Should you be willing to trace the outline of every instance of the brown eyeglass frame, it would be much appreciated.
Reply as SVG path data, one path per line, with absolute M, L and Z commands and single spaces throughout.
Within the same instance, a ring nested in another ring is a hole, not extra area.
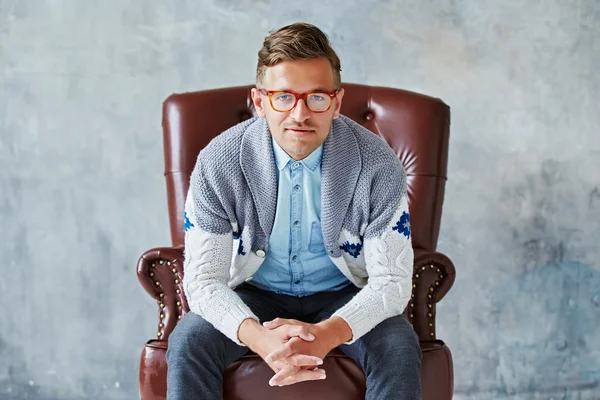
M 277 91 L 268 91 L 264 89 L 258 89 L 262 94 L 268 96 L 270 104 L 273 109 L 278 112 L 289 112 L 293 110 L 296 106 L 299 99 L 303 99 L 308 109 L 312 112 L 317 113 L 321 113 L 326 112 L 330 109 L 334 98 L 340 90 L 338 89 L 333 92 L 326 92 L 316 91 L 303 93 L 299 93 L 288 91 L 281 90 Z M 273 105 L 272 100 L 272 96 L 278 93 L 285 93 L 294 95 L 295 99 L 295 103 L 289 110 L 285 111 L 281 111 L 276 109 Z M 315 93 L 328 95 L 330 97 L 330 101 L 329 105 L 326 110 L 320 111 L 315 111 L 311 109 L 308 105 L 307 100 L 307 96 Z

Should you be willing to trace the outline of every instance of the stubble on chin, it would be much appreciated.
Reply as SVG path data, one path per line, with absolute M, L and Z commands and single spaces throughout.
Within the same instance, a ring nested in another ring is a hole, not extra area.
M 294 156 L 301 157 L 309 155 L 307 153 L 308 145 L 304 144 L 300 139 L 295 139 L 295 140 L 291 145 L 290 150 L 293 154 Z

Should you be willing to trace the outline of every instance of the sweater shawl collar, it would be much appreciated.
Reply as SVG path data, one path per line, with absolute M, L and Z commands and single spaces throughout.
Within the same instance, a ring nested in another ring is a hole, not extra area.
M 358 144 L 355 134 L 343 117 L 333 120 L 330 132 L 323 145 L 323 153 L 321 167 L 321 222 L 325 247 L 330 255 L 338 257 L 340 253 L 338 242 L 343 223 L 355 190 L 362 165 L 362 161 Z M 258 118 L 255 122 L 251 123 L 243 134 L 240 151 L 240 165 L 255 204 L 258 215 L 259 223 L 266 237 L 270 236 L 274 222 L 277 198 L 277 169 L 271 140 L 271 135 L 265 118 Z

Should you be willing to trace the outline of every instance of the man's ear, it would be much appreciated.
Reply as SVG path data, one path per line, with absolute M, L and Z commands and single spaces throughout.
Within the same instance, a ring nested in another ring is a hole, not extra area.
M 258 89 L 252 87 L 251 92 L 251 98 L 257 112 L 258 116 L 262 118 L 266 117 L 266 114 L 264 108 L 263 98 L 260 93 Z
M 335 107 L 333 115 L 333 119 L 339 118 L 342 101 L 344 94 L 344 89 L 342 88 L 341 87 L 336 95 L 334 102 Z

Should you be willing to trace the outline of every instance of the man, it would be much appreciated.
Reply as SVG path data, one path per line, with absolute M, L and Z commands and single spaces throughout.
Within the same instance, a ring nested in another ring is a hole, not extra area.
M 168 340 L 168 399 L 222 398 L 222 375 L 226 366 L 252 350 L 265 360 L 275 373 L 269 383 L 279 386 L 326 378 L 326 372 L 319 366 L 328 352 L 338 346 L 366 372 L 367 400 L 420 399 L 420 370 L 421 354 L 416 333 L 402 314 L 412 293 L 413 250 L 411 245 L 405 172 L 398 158 L 383 140 L 339 113 L 344 93 L 340 77 L 340 62 L 325 34 L 313 25 L 300 23 L 281 28 L 267 36 L 258 55 L 256 86 L 251 95 L 259 117 L 240 123 L 215 138 L 198 156 L 185 206 L 185 245 L 184 286 L 191 312 L 183 317 Z

